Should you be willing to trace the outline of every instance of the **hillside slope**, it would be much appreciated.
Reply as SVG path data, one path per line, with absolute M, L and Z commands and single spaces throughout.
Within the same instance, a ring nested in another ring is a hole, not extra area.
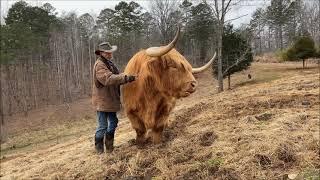
M 320 169 L 319 132 L 319 110 L 320 106 L 319 97 L 319 69 L 315 68 L 303 70 L 298 70 L 292 67 L 278 67 L 281 73 L 275 78 L 260 81 L 257 71 L 268 70 L 275 65 L 262 65 L 256 64 L 251 71 L 256 79 L 246 82 L 240 82 L 241 75 L 236 76 L 235 80 L 237 88 L 217 94 L 213 91 L 215 83 L 212 81 L 209 73 L 199 76 L 200 85 L 198 92 L 190 97 L 180 101 L 170 117 L 170 127 L 165 130 L 163 143 L 159 145 L 146 145 L 146 147 L 137 147 L 132 139 L 135 135 L 126 118 L 121 119 L 120 127 L 117 132 L 116 145 L 114 152 L 110 154 L 96 155 L 93 148 L 93 128 L 95 124 L 91 122 L 90 128 L 79 135 L 62 142 L 54 143 L 44 147 L 33 147 L 31 151 L 16 153 L 1 160 L 1 179 L 26 179 L 30 178 L 77 179 L 140 179 L 146 178 L 165 179 L 266 179 L 272 178 L 277 179 L 289 176 L 310 177 L 317 175 Z M 80 124 L 78 129 L 86 127 Z

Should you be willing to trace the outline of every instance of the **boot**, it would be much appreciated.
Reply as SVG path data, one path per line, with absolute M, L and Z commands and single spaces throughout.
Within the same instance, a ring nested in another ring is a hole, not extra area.
M 114 148 L 113 146 L 114 142 L 114 135 L 112 134 L 113 135 L 106 133 L 105 136 L 105 142 L 106 152 L 112 152 Z
M 98 154 L 102 154 L 104 152 L 103 139 L 104 138 L 97 138 L 95 135 L 95 147 L 96 151 Z

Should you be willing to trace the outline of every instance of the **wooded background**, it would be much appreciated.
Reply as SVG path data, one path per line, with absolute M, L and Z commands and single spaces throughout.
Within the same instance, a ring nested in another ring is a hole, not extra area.
M 94 51 L 99 42 L 107 41 L 118 46 L 118 50 L 114 55 L 117 66 L 123 69 L 131 57 L 141 49 L 168 43 L 173 37 L 179 23 L 181 27 L 181 35 L 176 48 L 195 66 L 203 65 L 206 61 L 212 57 L 218 46 L 219 38 L 219 24 L 223 26 L 230 25 L 232 21 L 221 23 L 221 19 L 217 15 L 214 10 L 219 1 L 201 1 L 193 2 L 186 0 L 181 1 L 161 0 L 154 0 L 149 3 L 150 10 L 142 8 L 138 2 L 119 2 L 114 9 L 107 8 L 102 10 L 97 17 L 87 13 L 79 15 L 72 12 L 58 16 L 54 7 L 48 3 L 41 6 L 32 6 L 23 1 L 16 2 L 8 11 L 5 21 L 1 26 L 0 97 L 0 116 L 10 116 L 16 113 L 23 112 L 26 116 L 30 110 L 51 105 L 71 102 L 83 97 L 90 97 L 91 91 L 91 81 L 92 67 L 96 59 Z M 258 54 L 285 49 L 291 45 L 298 36 L 309 35 L 319 47 L 320 41 L 320 1 L 298 0 L 294 1 L 286 0 L 271 0 L 268 6 L 256 10 L 249 24 L 244 24 L 236 29 L 250 44 L 254 54 Z M 247 6 L 246 1 L 235 1 L 229 0 L 222 3 L 228 3 L 230 9 L 238 5 Z

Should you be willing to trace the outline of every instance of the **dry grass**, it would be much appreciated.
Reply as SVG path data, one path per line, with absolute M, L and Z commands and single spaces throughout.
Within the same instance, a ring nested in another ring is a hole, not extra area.
M 58 124 L 52 127 L 47 128 L 43 130 L 39 130 L 27 131 L 23 132 L 18 135 L 10 136 L 6 142 L 1 147 L 1 155 L 4 156 L 9 153 L 14 153 L 18 151 L 22 151 L 31 150 L 39 146 L 43 146 L 49 143 L 54 144 L 58 144 L 65 141 L 70 138 L 79 137 L 80 135 L 87 134 L 90 132 L 94 131 L 95 126 L 92 122 L 92 119 L 88 120 L 84 119 L 80 119 L 82 120 L 62 124 Z
M 296 69 L 297 65 L 271 64 L 255 64 L 249 71 L 256 81 L 244 79 L 245 74 L 235 75 L 233 89 L 216 95 L 213 90 L 215 83 L 205 74 L 199 77 L 200 87 L 198 92 L 190 97 L 180 101 L 174 112 L 170 117 L 171 124 L 164 134 L 164 142 L 158 145 L 146 145 L 146 147 L 137 147 L 132 140 L 134 135 L 126 119 L 121 119 L 120 129 L 117 133 L 116 148 L 112 154 L 95 155 L 93 147 L 92 136 L 95 119 L 92 123 L 79 121 L 76 128 L 72 126 L 65 128 L 55 129 L 65 134 L 69 128 L 73 137 L 62 142 L 50 144 L 42 147 L 32 146 L 30 151 L 25 150 L 10 152 L 1 161 L 1 175 L 3 179 L 27 179 L 34 178 L 57 179 L 127 179 L 235 179 L 283 179 L 295 175 L 299 178 L 319 178 L 320 161 L 319 140 L 319 110 L 320 106 L 319 97 L 319 69 L 313 68 L 304 70 Z M 81 135 L 73 136 L 77 131 L 85 130 Z

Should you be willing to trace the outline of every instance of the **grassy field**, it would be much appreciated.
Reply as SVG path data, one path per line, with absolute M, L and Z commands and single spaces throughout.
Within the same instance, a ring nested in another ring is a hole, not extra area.
M 111 154 L 96 155 L 93 146 L 93 135 L 96 123 L 89 99 L 83 100 L 79 103 L 70 104 L 68 112 L 63 108 L 43 110 L 38 120 L 36 111 L 32 117 L 36 123 L 29 122 L 22 131 L 16 127 L 21 127 L 17 116 L 12 123 L 8 141 L 1 145 L 1 179 L 27 179 L 31 178 L 60 179 L 103 179 L 107 177 L 111 179 L 137 178 L 175 179 L 279 179 L 291 177 L 319 179 L 320 160 L 319 141 L 319 74 L 319 68 L 316 64 L 304 69 L 300 68 L 301 64 L 263 63 L 254 63 L 250 69 L 232 76 L 232 89 L 216 94 L 216 83 L 209 72 L 199 75 L 199 88 L 196 93 L 187 98 L 180 100 L 170 118 L 171 123 L 164 135 L 164 142 L 159 145 L 148 145 L 143 148 L 137 148 L 132 140 L 135 136 L 126 117 L 121 116 L 119 127 L 116 136 L 116 150 Z M 252 74 L 252 79 L 247 78 L 248 73 Z M 57 114 L 52 116 L 53 110 Z

